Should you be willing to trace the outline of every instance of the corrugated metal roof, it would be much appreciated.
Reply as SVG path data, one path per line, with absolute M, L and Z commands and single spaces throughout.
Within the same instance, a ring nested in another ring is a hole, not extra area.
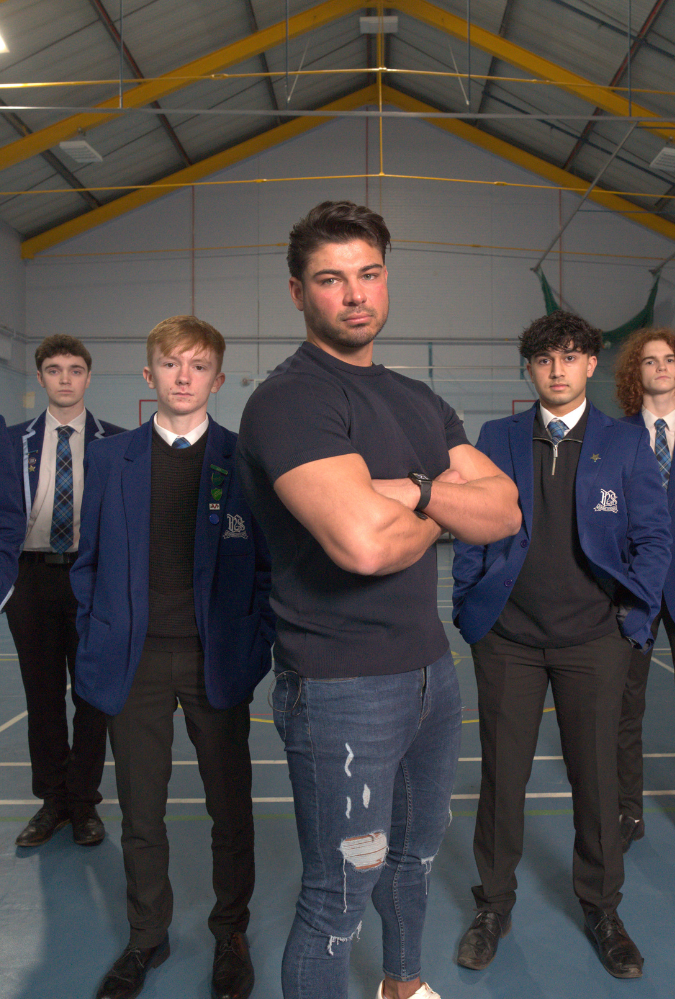
M 279 123 L 279 117 L 250 115 L 253 110 L 314 108 L 367 84 L 373 77 L 359 72 L 296 77 L 297 68 L 361 70 L 374 63 L 374 40 L 361 36 L 358 11 L 290 42 L 287 55 L 293 97 L 287 106 L 285 77 L 229 80 L 205 80 L 194 83 L 160 100 L 179 138 L 193 162 Z M 596 82 L 608 84 L 626 55 L 626 6 L 607 0 L 471 0 L 473 23 Z M 0 28 L 11 50 L 0 58 L 0 82 L 118 79 L 120 53 L 89 0 L 59 0 L 57 18 L 52 0 L 34 0 L 28 4 L 0 6 Z M 124 39 L 145 76 L 159 75 L 249 35 L 254 21 L 260 29 L 284 20 L 284 0 L 136 0 L 124 0 Z M 474 48 L 471 52 L 471 111 L 499 115 L 516 111 L 521 117 L 482 119 L 473 124 L 561 166 L 566 162 L 585 126 L 582 120 L 535 121 L 527 114 L 589 115 L 593 105 L 558 88 L 527 83 L 528 75 Z M 105 157 L 102 164 L 79 167 L 56 148 L 56 156 L 82 183 L 98 186 L 147 183 L 177 170 L 184 164 L 157 116 L 132 112 L 91 129 L 87 139 Z M 675 4 L 669 2 L 655 20 L 631 66 L 635 100 L 662 115 L 675 115 L 675 97 L 668 93 L 644 94 L 638 90 L 675 90 Z M 392 69 L 468 71 L 467 45 L 410 16 L 399 16 L 399 33 L 386 39 L 386 62 Z M 642 129 L 633 136 L 603 179 L 603 185 L 652 195 L 669 189 L 668 179 L 649 171 L 649 164 L 665 141 Z M 37 232 L 86 209 L 82 196 L 73 194 L 0 198 L 0 217 L 23 233 Z M 74 108 L 97 103 L 118 93 L 116 81 L 83 86 L 0 91 L 6 103 L 60 104 Z M 391 73 L 385 81 L 436 107 L 461 111 L 467 107 L 457 78 Z M 627 126 L 599 121 L 577 153 L 571 169 L 582 176 L 593 178 Z M 67 187 L 67 182 L 40 156 L 0 172 L 0 190 Z M 287 52 L 283 44 L 228 71 L 259 73 L 266 64 L 272 72 L 286 73 Z M 62 113 L 27 109 L 19 115 L 33 131 L 62 118 Z M 632 0 L 633 34 L 642 26 L 655 0 Z M 178 109 L 238 109 L 239 115 L 171 114 Z M 464 18 L 466 0 L 437 0 L 437 6 Z M 17 133 L 0 115 L 0 146 L 16 141 Z M 312 0 L 291 0 L 290 16 L 312 8 Z M 475 79 L 488 73 L 522 79 L 510 82 Z M 110 17 L 117 24 L 118 2 L 103 0 Z M 102 202 L 118 196 L 112 191 L 94 195 Z

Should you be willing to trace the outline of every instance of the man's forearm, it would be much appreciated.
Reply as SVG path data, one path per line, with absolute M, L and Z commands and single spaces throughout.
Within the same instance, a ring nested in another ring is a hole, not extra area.
M 516 533 L 520 529 L 521 519 L 516 485 L 505 475 L 495 475 L 459 484 L 438 479 L 434 480 L 431 490 L 431 498 L 423 513 L 435 521 L 442 529 L 451 531 L 454 536 L 469 544 L 486 544 Z M 413 511 L 420 499 L 420 488 L 409 479 L 374 480 L 373 485 L 380 494 L 396 500 Z
M 505 475 L 473 480 L 461 485 L 436 480 L 432 487 L 431 498 L 425 512 L 461 541 L 470 544 L 488 544 L 517 533 L 521 525 L 521 514 L 518 502 L 518 491 L 512 480 Z
M 386 575 L 403 569 L 417 562 L 442 533 L 441 529 L 433 518 L 422 518 L 406 508 L 402 508 L 393 522 L 374 536 L 379 551 L 377 566 L 373 568 L 371 574 L 376 575 Z

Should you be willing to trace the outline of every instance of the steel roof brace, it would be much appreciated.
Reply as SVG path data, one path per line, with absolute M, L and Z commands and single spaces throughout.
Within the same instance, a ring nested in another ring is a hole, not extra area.
M 124 67 L 124 46 L 123 33 L 124 29 L 123 12 L 123 8 L 124 0 L 119 0 L 119 87 L 119 106 L 123 108 L 123 89 Z
M 628 13 L 627 32 L 627 72 L 628 94 L 628 104 L 629 116 L 632 115 L 632 0 L 627 0 Z
M 675 258 L 675 251 L 666 258 L 655 268 L 650 268 L 650 273 L 657 277 L 661 272 L 665 265 Z
M 467 96 L 466 103 L 470 108 L 471 96 L 471 0 L 467 0 Z
M 285 84 L 286 104 L 288 104 L 290 100 L 289 91 L 289 12 L 289 0 L 286 0 L 285 9 L 286 18 L 285 19 Z
M 614 160 L 636 127 L 638 123 L 634 122 L 630 127 L 624 137 L 617 146 L 609 158 L 602 167 L 575 207 L 571 214 L 563 224 L 536 263 L 531 269 L 536 273 L 547 256 L 599 182 L 605 172 Z

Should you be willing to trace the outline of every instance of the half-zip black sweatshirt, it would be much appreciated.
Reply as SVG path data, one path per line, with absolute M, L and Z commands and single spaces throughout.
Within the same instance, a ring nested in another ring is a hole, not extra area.
M 588 416 L 588 403 L 582 417 L 558 445 L 554 445 L 542 422 L 538 407 L 533 429 L 533 511 L 532 534 L 525 562 L 513 586 L 510 598 L 492 630 L 501 636 L 527 646 L 542 648 L 562 648 L 585 643 L 609 634 L 617 628 L 616 608 L 609 596 L 596 580 L 579 541 L 576 512 L 575 491 L 576 472 Z

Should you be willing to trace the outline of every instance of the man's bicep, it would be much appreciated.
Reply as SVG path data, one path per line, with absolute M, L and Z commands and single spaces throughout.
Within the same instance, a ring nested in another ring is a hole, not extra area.
M 470 481 L 504 474 L 493 461 L 476 448 L 467 444 L 457 446 L 449 450 L 450 469 L 459 473 L 465 480 Z
M 323 544 L 327 537 L 338 537 L 349 529 L 349 525 L 359 518 L 359 510 L 363 511 L 363 504 L 376 495 L 372 488 L 370 474 L 363 458 L 357 454 L 348 454 L 312 461 L 298 466 L 280 476 L 274 484 L 275 491 L 288 510 Z

